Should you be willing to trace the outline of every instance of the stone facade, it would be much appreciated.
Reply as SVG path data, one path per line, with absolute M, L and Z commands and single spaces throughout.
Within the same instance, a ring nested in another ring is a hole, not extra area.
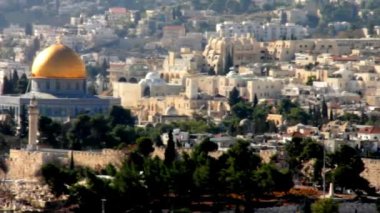
M 380 170 L 380 159 L 376 159 L 362 158 L 362 160 L 364 164 L 365 169 L 361 174 L 361 176 L 367 179 L 371 185 L 372 186 L 376 188 L 377 190 L 380 189 L 380 176 L 379 178 Z
M 10 155 L 7 162 L 9 170 L 7 174 L 6 173 L 8 179 L 38 179 L 40 172 L 41 167 L 45 164 L 55 162 L 60 163 L 68 165 L 72 158 L 75 166 L 87 167 L 93 169 L 98 170 L 104 168 L 109 164 L 119 167 L 121 164 L 125 156 L 125 153 L 121 151 L 104 149 L 100 151 L 76 151 L 52 149 L 46 149 L 35 151 L 20 150 L 10 149 Z

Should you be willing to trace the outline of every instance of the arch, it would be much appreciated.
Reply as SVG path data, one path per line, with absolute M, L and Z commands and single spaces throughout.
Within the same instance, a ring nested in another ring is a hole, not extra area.
M 164 74 L 162 72 L 160 75 L 161 80 L 162 79 L 164 79 Z
M 150 87 L 145 87 L 143 93 L 143 97 L 150 97 L 151 92 L 150 91 Z
M 119 82 L 127 82 L 127 79 L 124 77 L 120 77 L 118 81 Z
M 129 82 L 132 83 L 138 83 L 138 82 L 136 78 L 133 77 L 129 79 Z

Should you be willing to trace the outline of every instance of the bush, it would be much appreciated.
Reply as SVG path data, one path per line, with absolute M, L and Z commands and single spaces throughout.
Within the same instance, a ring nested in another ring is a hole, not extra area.
M 313 213 L 338 213 L 338 204 L 334 201 L 332 199 L 328 198 L 329 199 L 321 199 L 312 204 L 311 208 L 312 212 Z

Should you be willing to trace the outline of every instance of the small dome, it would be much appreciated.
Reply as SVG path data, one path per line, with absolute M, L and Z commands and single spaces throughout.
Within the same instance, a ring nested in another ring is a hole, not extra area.
M 73 50 L 68 47 L 61 44 L 57 43 L 45 49 L 37 55 L 33 63 L 32 68 L 32 78 L 72 78 L 76 79 L 81 78 L 86 78 L 86 73 L 85 66 L 83 62 L 79 56 Z
M 249 119 L 243 119 L 239 122 L 239 126 L 249 126 L 251 123 Z
M 239 77 L 239 76 L 236 72 L 232 70 L 233 71 L 227 72 L 229 73 L 225 76 L 228 78 L 230 78 Z
M 145 79 L 150 80 L 160 79 L 159 73 L 155 72 L 148 72 L 145 77 Z

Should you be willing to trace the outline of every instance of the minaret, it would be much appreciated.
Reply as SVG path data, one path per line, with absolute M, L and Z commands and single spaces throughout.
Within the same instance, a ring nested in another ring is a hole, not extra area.
M 38 124 L 39 112 L 36 99 L 33 95 L 33 97 L 30 101 L 29 108 L 28 106 L 29 112 L 29 125 L 28 123 L 29 133 L 27 149 L 31 151 L 32 151 L 36 150 L 37 146 L 37 138 Z

